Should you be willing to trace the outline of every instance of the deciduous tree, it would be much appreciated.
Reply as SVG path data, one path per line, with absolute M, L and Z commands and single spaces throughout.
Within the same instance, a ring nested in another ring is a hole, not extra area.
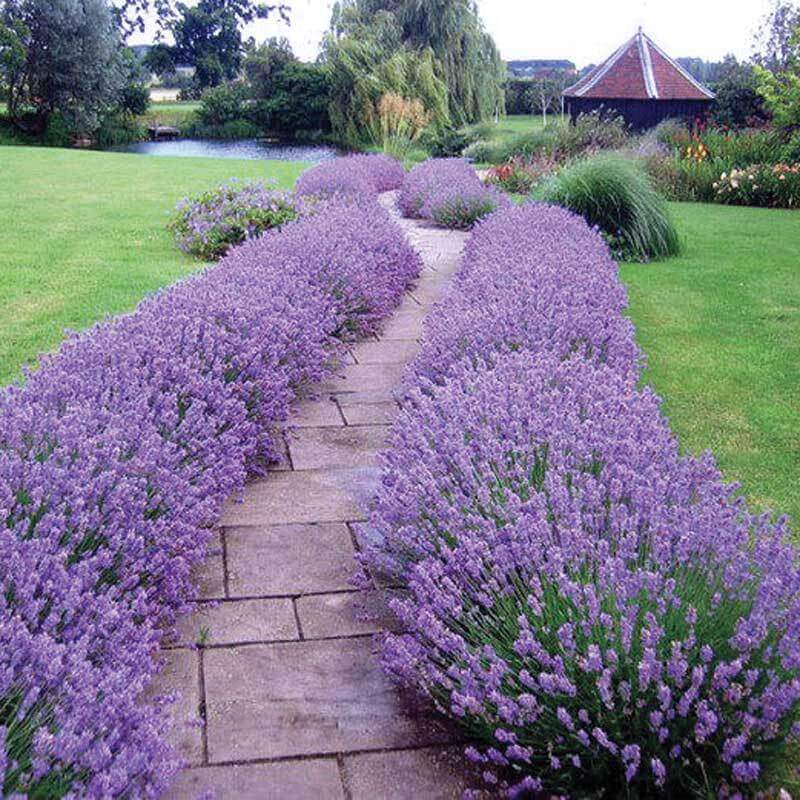
M 119 103 L 129 75 L 124 63 L 118 29 L 106 0 L 6 0 L 0 3 L 0 80 L 5 86 L 11 116 L 21 125 L 27 122 L 38 134 L 45 130 L 53 113 L 59 112 L 70 130 L 76 133 L 91 133 L 96 129 L 104 112 Z

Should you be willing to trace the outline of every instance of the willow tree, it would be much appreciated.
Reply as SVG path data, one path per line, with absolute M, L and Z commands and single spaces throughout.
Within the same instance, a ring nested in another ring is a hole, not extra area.
M 411 100 L 418 100 L 433 123 L 443 126 L 449 122 L 446 84 L 439 74 L 440 68 L 431 48 L 412 48 L 402 40 L 402 30 L 393 14 L 379 11 L 367 24 L 346 10 L 343 17 L 335 16 L 333 26 L 324 43 L 323 57 L 327 67 L 331 95 L 330 116 L 333 129 L 340 140 L 352 144 L 371 142 L 373 138 L 373 115 L 382 98 L 389 94 Z M 346 34 L 338 25 L 346 18 Z
M 335 5 L 330 34 L 340 41 L 348 38 L 362 37 L 369 31 L 395 25 L 400 46 L 416 52 L 432 52 L 436 74 L 447 86 L 449 119 L 457 125 L 485 119 L 503 108 L 504 98 L 502 86 L 505 76 L 504 64 L 490 35 L 485 31 L 474 0 L 343 0 Z

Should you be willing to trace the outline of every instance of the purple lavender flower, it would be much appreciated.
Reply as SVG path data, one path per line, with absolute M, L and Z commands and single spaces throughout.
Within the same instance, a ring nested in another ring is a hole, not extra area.
M 401 189 L 398 203 L 403 215 L 412 218 L 429 219 L 445 227 L 460 229 L 469 229 L 479 220 L 500 209 L 511 207 L 511 203 L 507 196 L 496 188 L 484 186 L 471 165 L 463 159 L 452 158 L 448 159 L 430 159 L 415 167 L 406 177 Z
M 327 197 L 333 195 L 368 196 L 400 188 L 406 174 L 400 162 L 386 154 L 358 154 L 324 162 L 310 169 L 301 175 L 296 186 L 297 194 L 306 196 Z
M 420 260 L 385 210 L 368 197 L 319 204 L 311 215 L 233 249 L 221 263 L 143 301 L 133 314 L 113 318 L 69 339 L 20 385 L 0 390 L 0 785 L 4 793 L 49 796 L 54 782 L 75 798 L 146 797 L 162 795 L 178 763 L 163 739 L 163 702 L 141 698 L 158 668 L 161 640 L 195 593 L 190 570 L 204 559 L 225 500 L 242 489 L 248 475 L 279 455 L 279 430 L 297 393 L 326 377 L 346 338 L 376 330 L 420 270 Z
M 725 483 L 710 456 L 683 455 L 652 390 L 638 387 L 642 359 L 623 314 L 626 298 L 606 245 L 583 221 L 560 209 L 531 205 L 500 212 L 477 225 L 448 295 L 432 310 L 420 354 L 407 372 L 400 416 L 390 436 L 364 556 L 365 564 L 406 589 L 392 604 L 405 633 L 388 636 L 383 660 L 388 673 L 430 698 L 468 730 L 485 753 L 496 753 L 497 731 L 531 756 L 507 769 L 499 752 L 494 779 L 507 790 L 527 775 L 552 792 L 624 794 L 629 781 L 639 794 L 679 795 L 690 784 L 749 795 L 760 787 L 793 730 L 800 700 L 800 573 L 786 523 L 751 514 L 734 488 Z

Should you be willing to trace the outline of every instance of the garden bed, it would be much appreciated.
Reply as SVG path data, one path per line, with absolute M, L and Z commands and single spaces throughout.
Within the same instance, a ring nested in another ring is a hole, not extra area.
M 164 790 L 178 763 L 163 741 L 162 699 L 144 703 L 143 693 L 159 667 L 159 646 L 193 595 L 192 568 L 204 559 L 224 502 L 243 488 L 246 478 L 280 456 L 280 431 L 293 398 L 331 373 L 349 340 L 374 333 L 419 273 L 421 262 L 398 227 L 372 197 L 361 196 L 320 202 L 313 214 L 235 249 L 218 265 L 142 302 L 132 314 L 113 318 L 71 338 L 20 385 L 0 392 L 0 564 L 3 580 L 0 596 L 0 778 L 4 794 L 26 793 L 35 796 L 151 796 Z
M 787 524 L 751 513 L 735 488 L 725 483 L 711 456 L 683 456 L 651 389 L 637 389 L 642 360 L 625 317 L 625 294 L 606 246 L 580 219 L 560 209 L 528 206 L 495 215 L 477 226 L 451 293 L 431 312 L 421 353 L 409 371 L 401 415 L 391 435 L 365 557 L 366 566 L 405 588 L 393 604 L 407 633 L 387 637 L 385 667 L 401 682 L 431 698 L 476 741 L 466 752 L 494 788 L 533 793 L 693 796 L 751 794 L 781 781 L 800 700 L 796 553 Z

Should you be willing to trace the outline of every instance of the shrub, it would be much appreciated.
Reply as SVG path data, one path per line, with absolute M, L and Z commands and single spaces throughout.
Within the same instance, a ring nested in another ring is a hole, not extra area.
M 329 196 L 337 194 L 352 195 L 372 195 L 400 188 L 406 175 L 401 163 L 387 154 L 359 154 L 324 162 L 310 169 L 301 175 L 296 184 L 297 195 L 322 196 Z
M 562 208 L 529 203 L 493 216 L 477 224 L 468 244 L 464 264 L 453 280 L 453 289 L 426 321 L 424 334 L 425 346 L 410 368 L 410 381 L 423 383 L 443 381 L 452 365 L 466 357 L 475 363 L 492 365 L 500 353 L 525 351 L 535 355 L 543 348 L 564 358 L 578 349 L 621 371 L 638 362 L 631 323 L 621 315 L 627 304 L 627 295 L 617 276 L 619 270 L 598 232 L 590 230 L 580 217 Z M 499 258 L 497 241 L 505 241 L 508 254 Z
M 198 258 L 208 261 L 221 258 L 231 247 L 274 228 L 278 228 L 297 217 L 305 206 L 301 201 L 289 194 L 270 188 L 261 182 L 242 182 L 232 181 L 215 189 L 193 197 L 185 198 L 179 202 L 174 216 L 169 226 L 179 247 L 186 252 Z
M 471 227 L 477 220 L 509 202 L 503 194 L 482 184 L 475 171 L 464 159 L 431 159 L 416 166 L 407 175 L 401 188 L 398 204 L 405 217 L 427 219 L 452 228 L 465 229 Z
M 626 145 L 629 138 L 628 127 L 623 117 L 603 110 L 579 115 L 574 123 L 558 126 L 555 147 L 560 158 L 565 159 L 603 150 L 618 149 Z
M 473 186 L 460 186 L 456 184 L 438 187 L 431 192 L 423 209 L 423 213 L 434 222 L 444 227 L 460 230 L 467 230 L 473 227 L 476 222 L 500 208 L 506 207 L 511 203 L 502 191 L 481 185 Z
M 230 82 L 207 89 L 202 94 L 200 107 L 196 112 L 199 122 L 208 129 L 219 128 L 230 123 L 239 122 L 247 118 L 247 88 L 243 82 Z
M 420 269 L 419 258 L 385 211 L 372 201 L 336 201 L 270 235 L 235 248 L 222 263 L 142 302 L 134 313 L 109 320 L 69 340 L 21 385 L 0 391 L 0 785 L 4 796 L 148 797 L 162 794 L 176 762 L 162 741 L 161 703 L 144 703 L 142 693 L 156 672 L 161 637 L 194 594 L 189 571 L 202 560 L 225 499 L 242 489 L 248 470 L 279 455 L 276 433 L 297 390 L 326 376 L 343 336 L 374 329 Z
M 595 346 L 605 326 L 623 323 L 619 298 L 625 295 L 600 237 L 572 215 L 558 209 L 527 206 L 499 214 L 479 225 L 450 293 L 434 310 L 431 323 L 439 332 L 470 308 L 485 327 L 462 326 L 462 356 L 440 366 L 440 341 L 426 337 L 383 461 L 383 476 L 367 536 L 365 563 L 405 589 L 392 603 L 404 633 L 387 636 L 383 662 L 391 675 L 429 698 L 474 740 L 466 752 L 495 790 L 510 789 L 510 796 L 757 796 L 786 756 L 800 700 L 800 578 L 787 524 L 751 515 L 732 487 L 725 485 L 710 456 L 682 456 L 651 389 L 637 389 L 638 355 L 627 327 L 626 344 L 612 360 Z M 564 313 L 550 320 L 544 313 L 526 329 L 526 347 L 509 347 L 486 360 L 488 329 L 495 341 L 509 338 L 502 330 L 541 293 L 558 296 Z M 599 266 L 618 302 L 583 284 L 592 274 L 583 261 Z M 503 292 L 506 279 L 523 262 L 529 279 Z M 471 292 L 489 282 L 497 287 L 491 299 Z M 437 365 L 438 380 L 426 380 L 431 363 Z
M 404 154 L 411 148 L 431 121 L 431 116 L 419 99 L 407 99 L 394 92 L 384 93 L 371 109 L 368 124 L 371 134 L 371 141 L 385 152 L 396 157 Z
M 477 141 L 477 135 L 472 128 L 463 128 L 457 129 L 447 126 L 429 126 L 420 137 L 420 144 L 425 147 L 431 157 L 439 158 L 460 157 L 466 149 Z
M 738 205 L 786 208 L 797 208 L 800 204 L 800 162 L 799 164 L 753 165 L 743 169 L 734 169 L 727 173 L 723 173 L 714 185 L 717 199 L 724 203 Z
M 529 194 L 542 179 L 555 173 L 559 167 L 558 163 L 551 157 L 540 156 L 529 160 L 518 157 L 513 158 L 504 164 L 496 166 L 489 170 L 488 181 L 513 194 Z
M 665 203 L 650 183 L 646 175 L 636 164 L 618 155 L 601 154 L 575 163 L 565 168 L 556 176 L 542 184 L 537 192 L 538 199 L 561 205 L 582 215 L 592 225 L 598 226 L 608 238 L 618 255 L 623 258 L 638 260 L 667 257 L 677 253 L 679 249 L 678 234 L 668 214 Z
M 499 143 L 481 139 L 466 146 L 462 152 L 463 157 L 469 161 L 481 164 L 499 164 L 503 161 Z

